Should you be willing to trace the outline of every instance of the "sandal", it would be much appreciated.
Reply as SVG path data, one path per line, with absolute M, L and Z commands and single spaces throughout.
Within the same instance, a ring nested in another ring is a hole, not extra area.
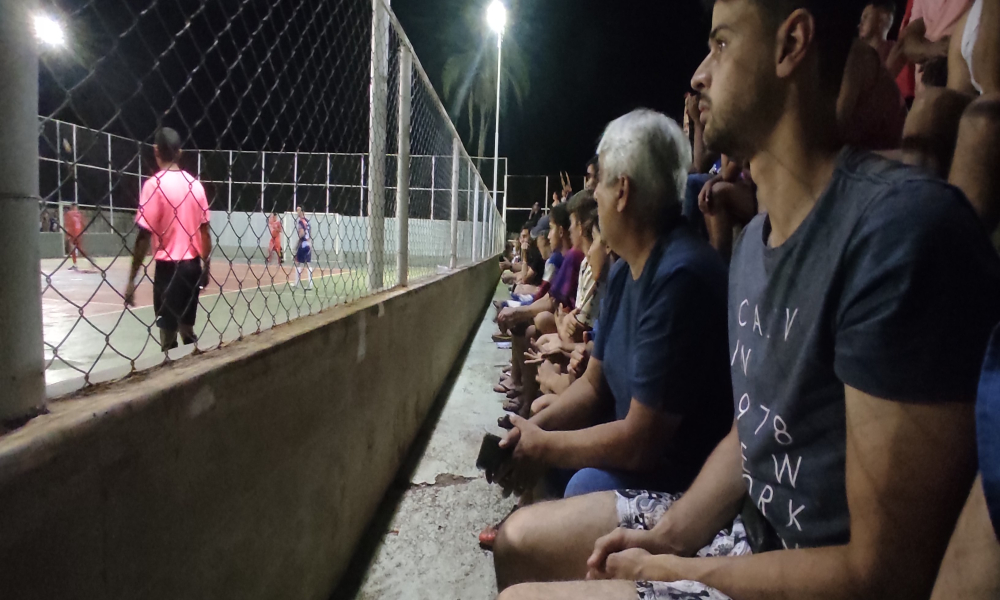
M 520 506 L 515 505 L 508 514 L 500 522 L 495 525 L 489 525 L 482 530 L 479 535 L 479 541 L 481 548 L 488 550 L 492 550 L 500 528 L 503 524 Z
M 520 410 L 522 409 L 522 403 L 518 399 L 514 398 L 515 399 L 511 399 L 504 403 L 503 407 L 502 407 L 504 411 L 517 414 L 520 414 Z

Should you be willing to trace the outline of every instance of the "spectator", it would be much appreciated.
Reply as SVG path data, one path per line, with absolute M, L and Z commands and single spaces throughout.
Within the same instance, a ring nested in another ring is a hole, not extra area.
M 156 322 L 161 332 L 161 348 L 165 351 L 177 347 L 177 334 L 180 333 L 183 344 L 194 344 L 197 340 L 194 331 L 200 289 L 204 287 L 209 273 L 212 248 L 209 224 L 210 215 L 205 190 L 198 180 L 178 166 L 182 153 L 180 136 L 174 129 L 162 128 L 155 135 L 154 152 L 159 171 L 143 184 L 136 221 L 138 228 L 129 279 L 124 296 L 126 305 L 133 306 L 137 274 L 149 250 L 151 241 L 155 243 L 155 273 L 153 287 Z
M 588 161 L 586 167 L 585 190 L 593 193 L 597 185 L 599 174 L 599 160 L 597 156 L 595 156 Z
M 971 4 L 971 0 L 911 0 L 912 7 L 908 7 L 909 16 L 905 17 L 898 41 L 886 62 L 891 73 L 896 76 L 907 65 L 915 66 L 915 96 L 919 97 L 923 92 L 923 66 L 932 60 L 947 57 L 949 53 L 950 38 L 959 21 Z M 904 84 L 899 87 L 906 94 L 908 85 Z
M 688 177 L 682 213 L 688 220 L 695 232 L 708 240 L 707 226 L 702 212 L 699 208 L 699 196 L 708 182 L 716 178 L 721 168 L 721 158 L 706 148 L 703 139 L 704 127 L 700 119 L 700 112 L 698 106 L 700 97 L 697 93 L 685 95 L 685 117 L 692 127 L 693 147 L 693 160 Z
M 710 244 L 719 252 L 727 263 L 732 255 L 733 241 L 735 237 L 734 228 L 743 227 L 758 213 L 758 207 L 755 188 L 748 167 L 744 167 L 744 161 L 731 160 L 723 154 L 720 173 L 707 182 L 698 198 L 698 205 L 704 219 Z
M 553 192 L 552 203 L 552 207 L 559 205 L 562 201 L 561 197 L 559 192 Z
M 724 153 L 749 157 L 765 214 L 756 217 L 741 236 L 732 260 L 729 308 L 733 395 L 737 412 L 733 430 L 717 448 L 684 497 L 642 492 L 600 494 L 519 510 L 499 533 L 508 535 L 504 585 L 512 581 L 612 577 L 625 581 L 548 585 L 546 598 L 672 598 L 680 597 L 913 598 L 929 597 L 940 561 L 975 472 L 973 408 L 980 365 L 990 331 L 1000 318 L 1000 261 L 960 191 L 919 171 L 840 144 L 835 103 L 861 2 L 717 0 L 709 52 L 693 82 L 702 94 L 706 144 Z M 527 586 L 506 590 L 504 600 L 529 597 L 541 590 Z
M 503 443 L 514 448 L 513 486 L 543 466 L 577 470 L 566 489 L 567 498 L 600 490 L 641 488 L 652 483 L 659 489 L 682 491 L 688 486 L 710 452 L 733 424 L 725 326 L 726 270 L 719 257 L 687 228 L 680 216 L 681 187 L 688 168 L 689 146 L 677 124 L 660 114 L 641 109 L 610 123 L 600 143 L 601 176 L 597 190 L 602 236 L 622 259 L 611 271 L 601 314 L 601 326 L 587 371 L 564 394 L 529 420 L 513 419 L 515 427 Z M 523 538 L 523 527 L 550 513 L 562 514 L 563 527 L 584 514 L 573 514 L 578 502 L 570 501 L 526 508 L 516 513 L 500 531 L 495 550 L 498 578 L 502 587 L 512 583 L 513 571 L 521 570 L 519 540 Z M 615 421 L 601 423 L 606 403 L 613 403 Z
M 534 227 L 538 222 L 542 216 L 541 211 L 540 205 L 537 201 L 532 207 L 525 224 Z
M 545 295 L 526 306 L 504 308 L 498 315 L 497 322 L 501 332 L 510 332 L 512 339 L 512 378 L 515 384 L 520 381 L 521 386 L 507 392 L 511 399 L 503 408 L 511 412 L 526 413 L 535 397 L 537 383 L 534 365 L 525 369 L 524 356 L 530 344 L 539 334 L 556 333 L 555 315 L 561 305 L 572 310 L 576 294 L 580 266 L 584 257 L 579 248 L 573 247 L 569 233 L 570 223 L 569 212 L 564 203 L 553 208 L 550 214 L 550 230 L 549 239 L 554 250 L 559 249 L 563 254 L 563 261 Z
M 864 9 L 858 31 L 858 36 L 860 40 L 875 50 L 883 64 L 887 63 L 891 50 L 895 44 L 887 39 L 895 19 L 896 5 L 892 0 L 872 0 Z
M 898 87 L 875 51 L 859 39 L 853 46 L 849 56 L 838 100 L 837 109 L 843 141 L 848 145 L 869 150 L 891 150 L 899 148 L 907 115 L 906 109 Z

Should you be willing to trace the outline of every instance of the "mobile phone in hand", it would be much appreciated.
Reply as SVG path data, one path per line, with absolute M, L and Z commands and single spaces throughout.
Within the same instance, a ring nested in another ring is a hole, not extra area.
M 502 464 L 512 456 L 512 449 L 508 448 L 501 448 L 499 445 L 501 437 L 491 434 L 485 434 L 476 463 L 476 467 L 489 473 L 493 473 L 497 472 Z

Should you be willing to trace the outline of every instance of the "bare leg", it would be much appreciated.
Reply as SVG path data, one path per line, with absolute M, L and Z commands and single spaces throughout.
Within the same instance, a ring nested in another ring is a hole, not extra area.
M 968 107 L 961 121 L 949 182 L 958 187 L 966 194 L 983 221 L 988 231 L 993 232 L 1000 223 L 1000 129 L 1000 94 L 981 97 Z
M 929 88 L 921 95 L 917 97 L 905 123 L 902 142 L 903 162 L 925 168 L 943 178 L 949 174 L 955 152 L 960 120 L 973 98 L 964 94 L 943 88 Z
M 973 52 L 973 71 L 978 82 L 983 88 L 984 95 L 996 94 L 1000 93 L 1000 0 L 983 0 L 983 10 L 977 42 Z
M 975 483 L 971 494 L 960 518 L 941 566 L 931 600 L 949 600 L 957 598 L 972 600 L 986 600 L 1000 597 L 1000 547 L 995 536 L 987 510 L 981 477 Z
M 172 330 L 160 329 L 161 350 L 166 351 L 174 347 L 177 342 L 177 336 L 178 332 Z
M 527 417 L 530 413 L 530 406 L 532 402 L 538 395 L 538 385 L 537 380 L 538 370 L 538 366 L 534 364 L 528 364 L 524 362 L 524 355 L 522 352 L 521 359 L 522 363 L 521 370 L 521 394 L 519 398 L 521 409 L 519 412 L 520 416 Z M 525 350 L 538 338 L 538 332 L 535 326 L 531 326 L 526 330 L 525 339 Z
M 563 583 L 545 583 L 525 584 L 510 588 L 501 593 L 497 600 L 634 600 L 638 597 L 635 583 L 623 581 L 575 581 Z
M 515 512 L 501 528 L 494 547 L 494 556 L 498 585 L 501 590 L 518 583 L 537 581 L 567 581 L 584 579 L 587 569 L 586 562 L 593 550 L 596 540 L 614 530 L 619 524 L 616 506 L 616 495 L 611 491 L 533 505 Z
M 550 312 L 546 311 L 537 315 L 534 320 L 535 327 L 539 334 L 541 335 L 557 333 L 557 328 L 554 314 Z

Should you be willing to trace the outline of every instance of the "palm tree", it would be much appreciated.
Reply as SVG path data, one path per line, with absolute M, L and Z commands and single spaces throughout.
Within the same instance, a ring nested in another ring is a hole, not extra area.
M 445 63 L 442 74 L 443 90 L 446 102 L 450 105 L 450 114 L 456 122 L 464 116 L 468 121 L 470 140 L 477 148 L 477 157 L 484 156 L 488 135 L 495 117 L 497 84 L 496 69 L 497 53 L 496 34 L 489 29 L 485 21 L 486 2 L 476 2 L 464 7 L 462 23 L 471 38 L 480 40 L 477 47 L 450 56 Z M 515 36 L 507 32 L 503 41 L 502 92 L 511 92 L 518 107 L 522 106 L 529 92 L 530 84 L 527 62 Z M 514 0 L 511 13 L 516 14 L 518 3 Z

